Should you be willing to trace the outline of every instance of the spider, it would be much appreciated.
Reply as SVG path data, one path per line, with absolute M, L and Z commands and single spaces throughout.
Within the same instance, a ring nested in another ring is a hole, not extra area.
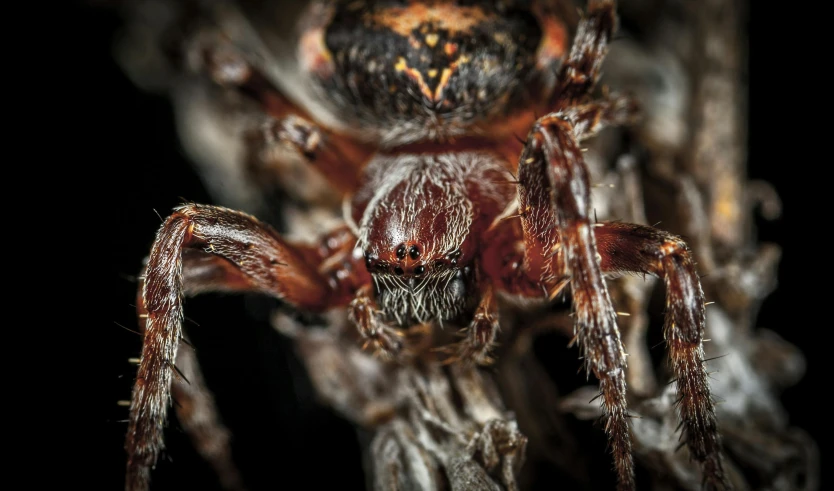
M 127 489 L 146 489 L 159 452 L 172 391 L 178 392 L 184 427 L 201 416 L 188 405 L 196 397 L 183 382 L 178 346 L 182 337 L 183 297 L 213 291 L 268 294 L 305 313 L 344 309 L 367 347 L 394 364 L 408 355 L 404 333 L 414 325 L 437 330 L 448 324 L 467 327 L 464 339 L 440 352 L 444 363 L 487 365 L 499 328 L 499 299 L 546 303 L 569 289 L 574 311 L 574 341 L 581 347 L 587 373 L 596 375 L 620 489 L 635 489 L 625 377 L 626 358 L 604 277 L 608 272 L 657 275 L 666 285 L 667 316 L 664 331 L 679 398 L 678 408 L 687 447 L 702 467 L 706 485 L 728 489 L 703 354 L 704 298 L 691 252 L 681 238 L 649 226 L 593 220 L 588 172 L 580 144 L 607 126 L 629 124 L 636 116 L 636 106 L 629 97 L 594 91 L 616 23 L 614 0 L 590 0 L 570 44 L 566 26 L 547 2 L 485 2 L 466 6 L 450 2 L 380 2 L 368 1 L 312 2 L 303 18 L 304 31 L 297 55 L 300 78 L 282 81 L 269 68 L 210 27 L 199 26 L 184 60 L 195 70 L 257 104 L 267 119 L 257 136 L 262 147 L 290 146 L 322 176 L 343 201 L 343 223 L 312 244 L 289 240 L 252 215 L 219 206 L 187 204 L 175 209 L 158 231 L 145 268 L 138 301 L 144 341 L 131 403 L 127 439 Z

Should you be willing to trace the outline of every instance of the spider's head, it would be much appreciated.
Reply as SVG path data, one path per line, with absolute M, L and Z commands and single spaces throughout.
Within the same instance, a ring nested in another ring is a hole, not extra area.
M 514 188 L 490 184 L 506 178 L 503 168 L 492 156 L 484 153 L 451 152 L 435 154 L 394 154 L 377 156 L 366 168 L 366 184 L 353 197 L 351 218 L 355 221 L 357 230 L 357 246 L 364 254 L 366 266 L 374 281 L 377 303 L 387 318 L 400 324 L 454 319 L 467 312 L 477 298 L 475 287 L 480 233 L 484 216 L 491 216 L 493 209 L 502 209 Z
M 419 193 L 409 194 L 409 186 L 396 186 L 387 205 L 378 205 L 365 223 L 367 234 L 363 244 L 366 266 L 373 277 L 378 304 L 388 318 L 400 324 L 453 319 L 465 310 L 470 296 L 472 277 L 470 264 L 476 255 L 476 248 L 469 238 L 471 211 L 465 203 L 454 200 L 454 193 L 424 181 L 418 186 L 410 187 Z

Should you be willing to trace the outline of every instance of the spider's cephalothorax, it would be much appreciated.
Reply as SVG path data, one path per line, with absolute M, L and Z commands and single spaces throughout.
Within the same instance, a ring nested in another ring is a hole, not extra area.
M 373 275 L 378 304 L 388 318 L 403 326 L 410 322 L 455 319 L 472 302 L 475 285 L 473 261 L 479 254 L 479 244 L 473 239 L 488 227 L 493 219 L 512 199 L 512 187 L 506 185 L 510 177 L 504 167 L 489 153 L 462 152 L 379 156 L 367 165 L 367 184 L 354 198 L 354 212 L 358 226 L 358 247 L 363 250 L 367 269 Z
M 402 330 L 419 323 L 430 327 L 451 319 L 466 327 L 466 337 L 452 349 L 454 362 L 486 364 L 498 331 L 499 296 L 514 296 L 545 303 L 569 285 L 572 296 L 576 336 L 588 370 L 598 378 L 620 489 L 635 489 L 625 381 L 626 359 L 604 274 L 629 272 L 656 275 L 665 282 L 667 295 L 665 336 L 679 396 L 678 408 L 689 453 L 701 464 L 706 484 L 727 488 L 715 415 L 703 362 L 704 298 L 690 252 L 683 240 L 655 228 L 619 222 L 593 223 L 589 175 L 580 145 L 603 127 L 631 122 L 636 110 L 629 98 L 593 92 L 616 22 L 613 0 L 591 0 L 568 53 L 561 49 L 567 29 L 543 0 L 517 5 L 506 2 L 312 2 L 319 22 L 307 22 L 297 35 L 299 68 L 318 88 L 317 111 L 294 104 L 245 52 L 208 27 L 196 44 L 191 67 L 239 96 L 249 98 L 269 121 L 254 133 L 264 144 L 290 147 L 345 197 L 344 225 L 328 233 L 318 245 L 293 242 L 250 215 L 215 206 L 189 205 L 179 208 L 162 224 L 148 260 L 139 308 L 146 339 L 132 400 L 128 438 L 128 489 L 144 489 L 160 449 L 172 385 L 185 398 L 193 397 L 171 375 L 182 331 L 182 296 L 209 291 L 251 291 L 271 295 L 302 311 L 344 310 L 368 346 L 393 359 L 409 349 L 403 342 Z M 229 470 L 228 453 L 211 452 L 217 468 Z M 249 163 L 270 169 L 264 151 Z M 205 448 L 225 448 L 225 442 L 211 441 Z M 180 405 L 191 409 L 201 402 L 195 398 Z M 324 126 L 323 120 L 342 121 L 339 127 Z M 321 106 L 336 113 L 320 118 Z M 211 439 L 212 432 L 202 427 L 201 436 Z M 194 420 L 193 412 L 179 417 Z

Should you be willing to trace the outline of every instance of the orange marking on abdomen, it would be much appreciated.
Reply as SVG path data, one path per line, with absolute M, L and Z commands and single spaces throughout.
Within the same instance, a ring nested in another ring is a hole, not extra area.
M 467 32 L 474 26 L 490 18 L 480 6 L 457 6 L 446 3 L 428 6 L 421 2 L 417 2 L 405 7 L 393 7 L 380 10 L 369 15 L 374 22 L 386 27 L 405 37 L 411 35 L 421 24 L 432 23 L 437 29 L 448 30 L 450 35 L 460 32 Z

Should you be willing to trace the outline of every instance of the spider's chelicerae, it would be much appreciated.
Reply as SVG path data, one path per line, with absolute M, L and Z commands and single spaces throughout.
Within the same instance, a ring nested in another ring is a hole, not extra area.
M 197 25 L 182 58 L 191 68 L 257 104 L 268 119 L 258 133 L 262 147 L 290 145 L 343 197 L 343 223 L 315 244 L 290 241 L 253 216 L 222 207 L 190 204 L 178 208 L 161 226 L 148 259 L 139 297 L 145 339 L 129 412 L 127 489 L 145 489 L 159 453 L 172 390 L 178 393 L 186 430 L 194 391 L 176 374 L 188 361 L 178 356 L 184 296 L 212 291 L 257 292 L 273 296 L 303 312 L 321 312 L 344 309 L 367 347 L 396 364 L 410 354 L 404 333 L 415 326 L 439 330 L 448 324 L 467 328 L 463 341 L 435 353 L 439 362 L 465 366 L 488 363 L 499 328 L 499 305 L 505 302 L 549 302 L 565 290 L 572 295 L 575 340 L 581 347 L 587 370 L 599 379 L 601 399 L 620 489 L 635 489 L 625 374 L 626 358 L 604 277 L 608 272 L 656 275 L 665 283 L 667 311 L 664 332 L 678 393 L 678 408 L 684 440 L 710 488 L 728 488 L 702 347 L 705 316 L 703 293 L 690 250 L 680 238 L 655 228 L 619 222 L 596 222 L 592 213 L 589 176 L 581 145 L 606 126 L 628 124 L 636 115 L 636 105 L 627 97 L 594 90 L 617 21 L 614 1 L 590 1 L 573 35 L 547 2 L 501 1 L 462 5 L 451 2 L 313 2 L 302 17 L 303 32 L 296 54 L 297 72 L 284 78 L 210 27 Z

